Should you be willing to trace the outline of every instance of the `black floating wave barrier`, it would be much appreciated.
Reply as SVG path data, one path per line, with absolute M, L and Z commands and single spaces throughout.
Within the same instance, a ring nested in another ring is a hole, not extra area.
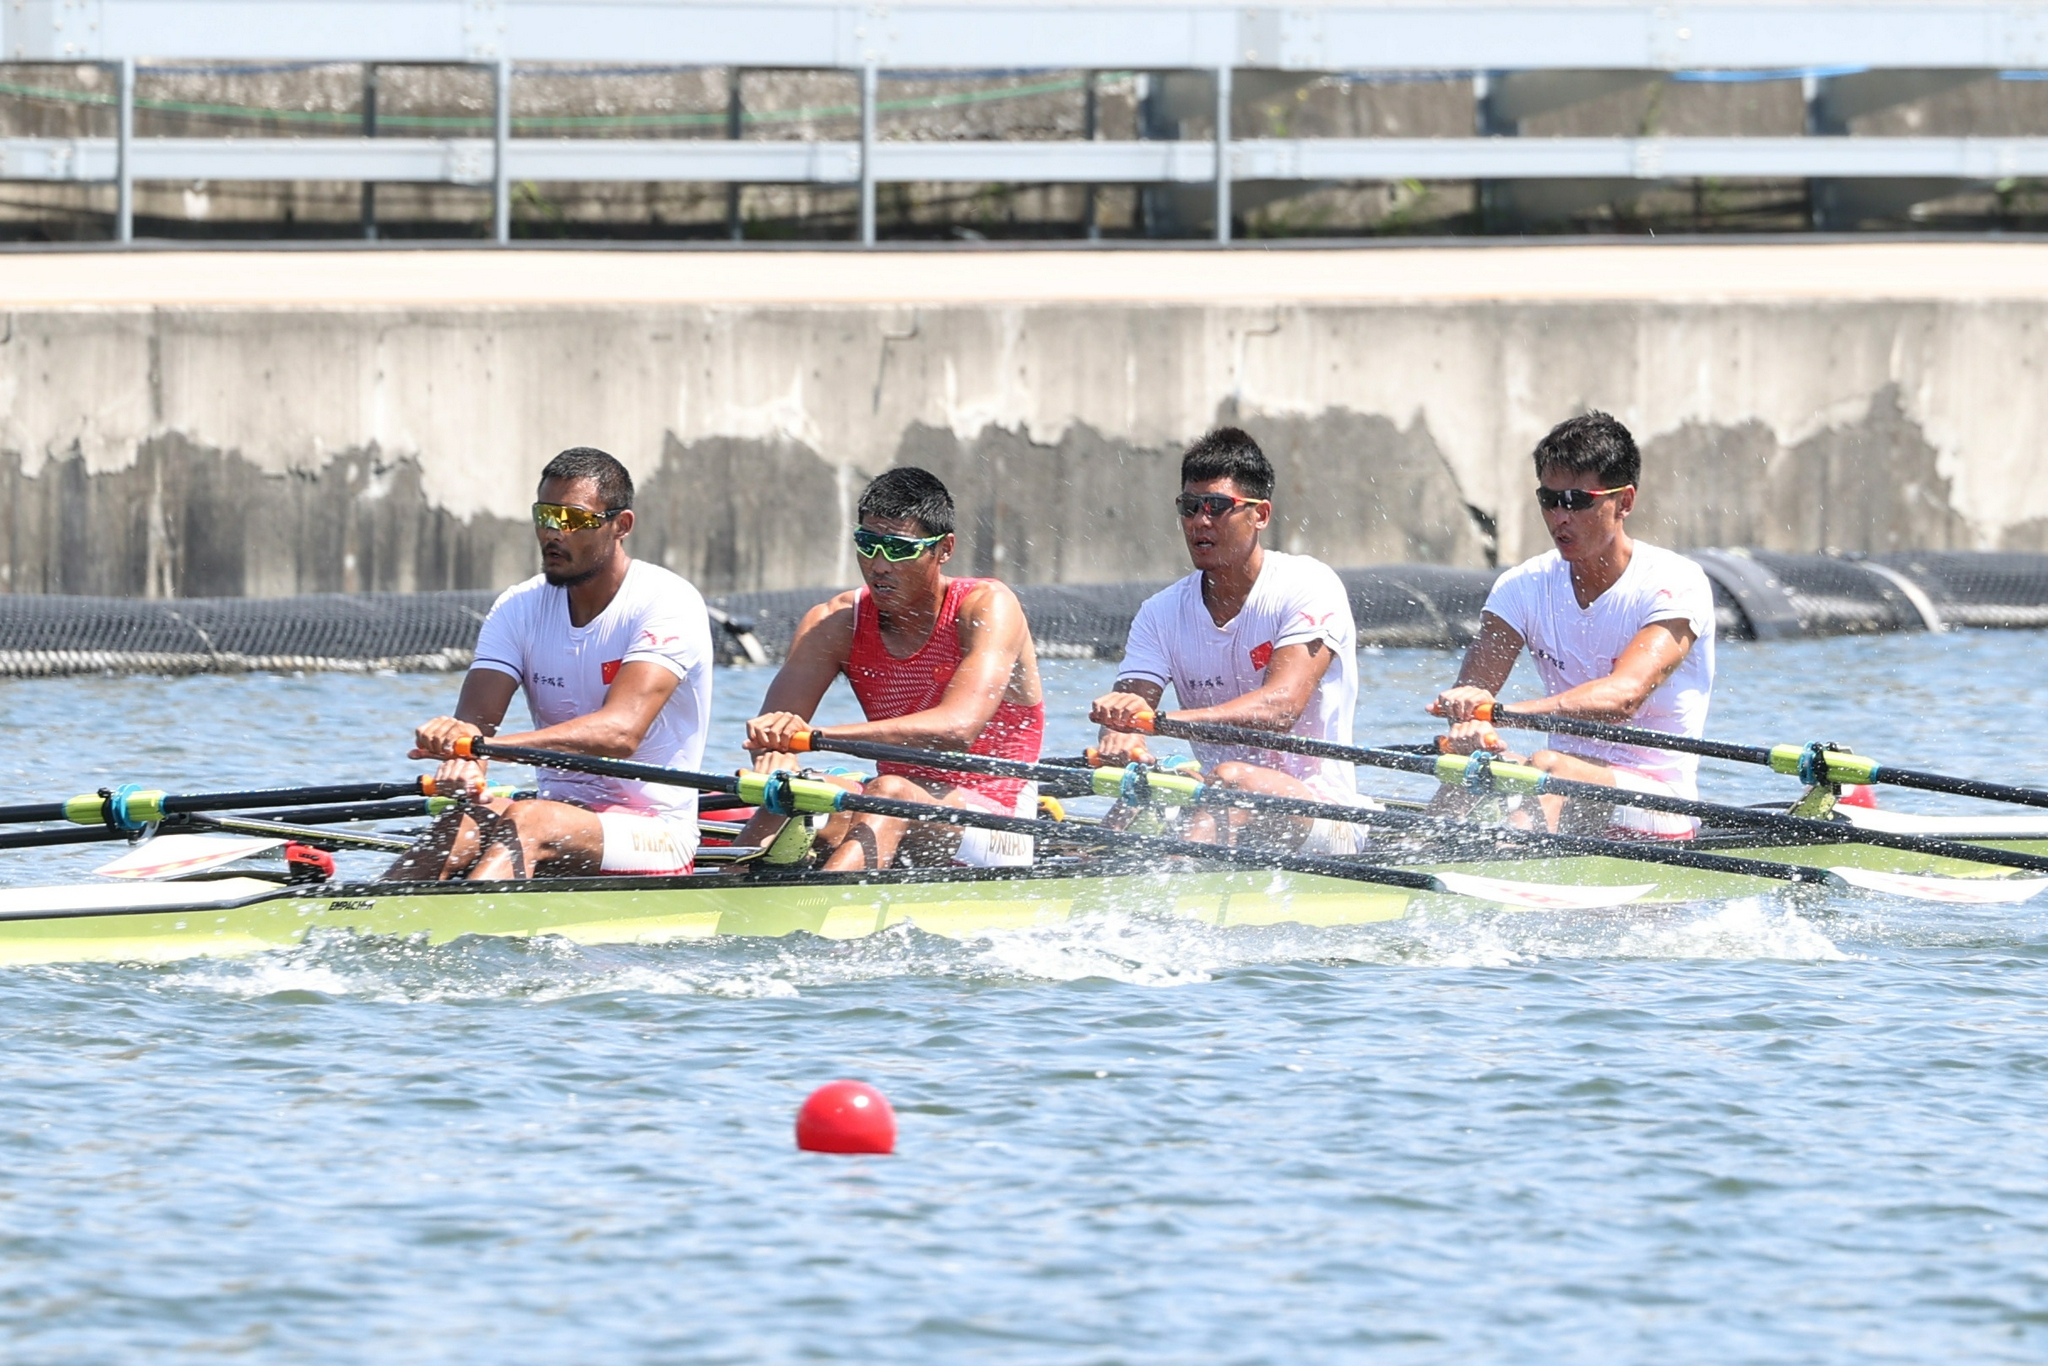
M 141 600 L 58 595 L 0 595 L 0 676 L 263 671 L 441 671 L 467 668 L 494 591 L 454 591 L 256 598 Z M 1718 633 L 1727 638 L 1770 640 L 1960 628 L 2033 629 L 2048 626 L 2048 554 L 1906 551 L 1869 557 L 1805 555 L 1743 549 L 1689 551 L 1714 583 Z M 1362 645 L 1453 649 L 1470 641 L 1497 570 L 1408 564 L 1339 570 L 1351 597 Z M 1017 588 L 1041 653 L 1049 658 L 1119 658 L 1132 616 L 1162 582 L 1088 585 L 1024 585 Z M 840 590 L 818 589 L 728 594 L 709 601 L 714 638 L 726 663 L 766 663 L 783 655 L 804 613 Z

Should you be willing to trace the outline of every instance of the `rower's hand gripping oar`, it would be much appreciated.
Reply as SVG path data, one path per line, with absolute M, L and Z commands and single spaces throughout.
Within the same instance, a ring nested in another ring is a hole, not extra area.
M 2048 873 L 2048 857 L 1944 839 L 1891 833 L 1835 822 L 1562 779 L 1530 766 L 1496 761 L 1488 754 L 1430 756 L 1392 750 L 1348 746 L 1310 738 L 1209 722 L 1180 721 L 1154 714 L 1141 719 L 1142 732 L 1359 763 L 1429 776 L 1443 784 L 1479 793 L 1549 794 L 1693 817 L 1702 820 L 1801 836 L 1807 843 L 1861 843 L 1970 862 Z
M 1614 743 L 1685 753 L 1766 767 L 1812 786 L 1823 783 L 1846 785 L 1877 783 L 2048 809 L 2048 790 L 1897 767 L 1821 743 L 1754 746 L 1675 735 L 1665 732 L 1565 716 L 1516 712 L 1497 702 L 1478 707 L 1475 718 L 1497 726 L 1574 735 Z

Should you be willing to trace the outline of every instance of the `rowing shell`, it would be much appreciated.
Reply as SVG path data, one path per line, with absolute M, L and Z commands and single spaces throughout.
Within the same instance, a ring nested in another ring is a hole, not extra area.
M 1218 927 L 1293 924 L 1322 927 L 1372 924 L 1490 904 L 1514 909 L 1582 911 L 1605 906 L 1694 902 L 1781 891 L 1774 880 L 1587 856 L 1406 865 L 1436 876 L 1444 891 L 1416 891 L 1256 868 L 1113 872 L 1075 862 L 1031 868 L 776 876 L 607 877 L 536 882 L 327 885 L 300 888 L 240 875 L 209 880 L 56 886 L 0 891 L 0 965 L 63 961 L 154 961 L 250 953 L 299 943 L 314 928 L 445 942 L 466 935 L 563 938 L 576 943 L 663 943 L 725 936 L 859 938 L 906 922 L 932 934 L 961 939 L 1109 913 L 1166 913 Z M 1967 904 L 2024 901 L 2048 882 L 2008 877 L 1993 867 L 1863 845 L 1717 849 L 1721 852 L 1832 868 L 1842 880 L 1882 894 Z M 2000 841 L 2003 847 L 2048 853 L 2048 840 Z

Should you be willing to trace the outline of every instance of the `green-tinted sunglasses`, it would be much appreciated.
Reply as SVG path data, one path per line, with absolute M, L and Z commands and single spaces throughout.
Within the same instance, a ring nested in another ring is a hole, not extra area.
M 863 558 L 872 559 L 879 553 L 890 562 L 902 562 L 916 558 L 945 539 L 944 534 L 922 538 L 872 532 L 858 527 L 853 534 L 856 550 Z
M 574 506 L 537 502 L 531 506 L 535 526 L 540 529 L 577 531 L 599 527 L 619 514 L 624 509 L 609 509 L 599 512 Z

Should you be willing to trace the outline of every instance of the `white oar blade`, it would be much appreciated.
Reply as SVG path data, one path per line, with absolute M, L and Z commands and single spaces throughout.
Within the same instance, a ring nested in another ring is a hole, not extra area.
M 1445 888 L 1458 894 L 1529 910 L 1578 910 L 1606 908 L 1631 903 L 1655 889 L 1655 884 L 1616 886 L 1585 886 L 1540 884 L 1445 872 L 1434 874 Z
M 2019 904 L 2028 901 L 2048 886 L 2048 878 L 2013 879 L 1996 877 L 1958 878 L 1896 874 L 1845 867 L 1834 867 L 1828 870 L 1852 886 L 1911 899 L 1961 905 Z
M 200 872 L 225 865 L 283 845 L 286 841 L 276 838 L 180 834 L 159 835 L 93 871 L 96 875 L 133 879 L 159 879 Z

